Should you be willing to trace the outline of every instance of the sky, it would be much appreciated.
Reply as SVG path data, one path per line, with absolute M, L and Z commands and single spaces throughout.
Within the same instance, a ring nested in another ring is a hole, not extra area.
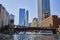
M 18 25 L 19 21 L 19 8 L 23 8 L 27 10 L 29 10 L 29 22 L 32 22 L 32 20 L 34 17 L 38 17 L 38 4 L 37 0 L 0 0 L 0 4 L 2 4 L 6 9 L 9 13 L 10 14 L 16 15 L 15 16 L 15 20 L 14 20 L 16 25 Z M 58 15 L 60 18 L 60 7 L 59 3 L 60 5 L 60 0 L 50 0 L 50 6 L 51 10 L 50 8 L 51 12 L 51 15 Z

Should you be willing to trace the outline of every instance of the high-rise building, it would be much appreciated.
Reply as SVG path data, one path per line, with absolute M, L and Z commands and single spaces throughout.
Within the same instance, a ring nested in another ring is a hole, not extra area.
M 28 17 L 29 19 L 29 13 L 27 9 L 25 17 L 25 26 L 28 26 L 28 19 L 29 21 Z
M 50 17 L 50 0 L 38 0 L 38 20 L 40 25 L 40 21 L 41 22 L 43 18 L 43 15 L 46 11 Z
M 21 26 L 25 26 L 25 9 L 21 9 L 20 7 L 19 12 L 19 25 Z

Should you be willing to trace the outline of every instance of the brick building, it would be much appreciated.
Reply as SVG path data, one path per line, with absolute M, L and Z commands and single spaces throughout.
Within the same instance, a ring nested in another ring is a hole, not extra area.
M 39 27 L 57 27 L 55 28 L 59 27 L 60 22 L 60 18 L 57 18 L 59 17 L 55 15 L 49 16 L 45 13 L 44 15 L 45 15 L 43 18 L 43 19 L 40 24 Z

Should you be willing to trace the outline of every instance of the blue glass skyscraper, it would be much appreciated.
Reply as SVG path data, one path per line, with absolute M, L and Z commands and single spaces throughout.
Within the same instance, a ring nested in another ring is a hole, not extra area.
M 24 26 L 25 24 L 25 9 L 21 9 L 20 7 L 19 12 L 19 24 L 20 26 Z

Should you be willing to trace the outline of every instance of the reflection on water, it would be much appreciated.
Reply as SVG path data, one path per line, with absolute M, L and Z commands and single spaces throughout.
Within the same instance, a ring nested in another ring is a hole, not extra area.
M 21 32 L 22 33 L 12 35 L 4 34 L 0 34 L 0 40 L 60 40 L 60 35 L 47 34 L 38 34 L 40 33 L 36 34 L 35 34 L 28 32 L 25 33 Z
M 0 40 L 14 40 L 13 37 L 13 35 L 1 34 L 0 35 Z

